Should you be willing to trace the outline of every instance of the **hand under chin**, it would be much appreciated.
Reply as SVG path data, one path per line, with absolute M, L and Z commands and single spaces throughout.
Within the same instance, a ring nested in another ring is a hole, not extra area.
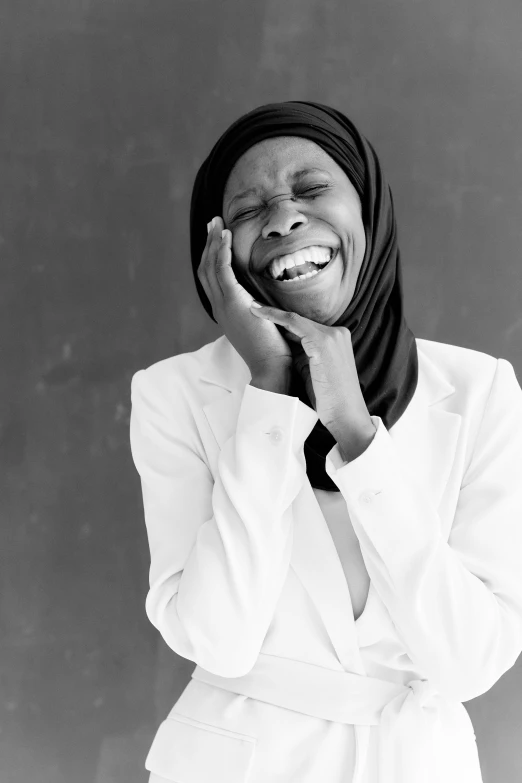
M 309 368 L 308 358 L 300 344 L 291 343 L 291 349 L 293 356 L 293 365 L 305 385 L 305 389 L 309 400 L 314 410 L 316 410 L 316 400 Z

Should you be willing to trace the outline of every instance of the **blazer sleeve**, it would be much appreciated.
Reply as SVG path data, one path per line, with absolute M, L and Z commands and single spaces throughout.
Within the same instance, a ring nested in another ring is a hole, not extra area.
M 131 451 L 141 482 L 145 519 L 151 555 L 150 586 L 146 601 L 147 616 L 175 652 L 213 673 L 227 677 L 238 677 L 249 671 L 255 663 L 278 601 L 289 568 L 293 529 L 292 504 L 306 477 L 303 445 L 318 416 L 298 399 L 246 386 L 241 399 L 235 432 L 225 443 L 219 455 L 217 475 L 211 474 L 183 384 L 171 383 L 168 390 L 149 376 L 151 368 L 136 372 L 131 383 L 132 408 L 130 426 Z
M 488 690 L 515 662 L 522 649 L 522 393 L 511 364 L 499 358 L 470 463 L 462 482 L 453 524 L 447 541 L 442 538 L 436 510 L 410 481 L 393 446 L 392 439 L 379 418 L 376 436 L 363 454 L 349 464 L 343 463 L 337 446 L 328 454 L 326 468 L 345 498 L 369 575 L 386 607 L 413 663 L 444 695 L 464 702 Z

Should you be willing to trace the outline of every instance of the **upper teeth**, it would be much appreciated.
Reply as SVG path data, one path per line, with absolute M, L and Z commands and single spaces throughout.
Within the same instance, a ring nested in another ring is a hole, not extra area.
M 282 256 L 273 260 L 269 265 L 268 270 L 270 274 L 273 278 L 277 278 L 288 268 L 301 265 L 307 262 L 312 262 L 320 266 L 322 266 L 329 262 L 332 252 L 329 248 L 317 246 L 310 246 L 289 255 Z

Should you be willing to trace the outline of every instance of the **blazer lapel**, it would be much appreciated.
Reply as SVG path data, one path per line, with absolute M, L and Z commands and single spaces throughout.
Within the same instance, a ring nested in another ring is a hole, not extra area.
M 217 398 L 203 407 L 204 412 L 213 434 L 220 449 L 235 431 L 243 394 L 243 389 L 234 389 L 236 390 L 225 391 Z
M 294 527 L 291 565 L 313 602 L 320 616 L 340 662 L 345 669 L 363 674 L 364 672 L 359 654 L 353 619 L 353 609 L 348 586 L 333 539 L 310 482 L 306 480 L 293 505 Z
M 219 391 L 213 388 L 213 398 L 202 407 L 211 430 L 220 449 L 235 431 L 238 417 L 245 386 L 251 381 L 251 374 L 246 364 L 232 346 L 226 337 L 222 336 L 216 340 L 212 346 L 212 353 L 209 361 L 204 367 L 199 379 L 204 384 L 208 384 L 212 387 L 219 387 Z
M 438 511 L 453 467 L 461 422 L 461 416 L 447 409 L 455 389 L 444 377 L 438 368 L 418 345 L 419 363 L 419 378 L 416 392 L 403 416 L 390 430 L 390 435 L 409 476 L 424 489 L 427 502 Z M 371 587 L 366 608 L 355 624 L 360 648 L 373 644 L 393 629 L 393 624 L 385 606 Z M 441 534 L 448 538 L 451 526 L 451 519 L 444 519 L 441 513 Z
M 455 389 L 444 377 L 438 368 L 419 346 L 419 377 L 417 390 L 408 407 L 401 418 L 390 430 L 390 435 L 406 468 L 416 482 L 422 486 L 432 506 L 438 508 L 452 470 L 461 422 L 461 416 L 446 409 Z

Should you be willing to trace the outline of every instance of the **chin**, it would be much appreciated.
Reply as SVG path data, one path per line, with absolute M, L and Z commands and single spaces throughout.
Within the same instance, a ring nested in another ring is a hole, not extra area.
M 296 304 L 294 312 L 317 323 L 328 325 L 335 320 L 335 314 L 332 310 L 331 306 L 324 303 L 309 301 L 303 301 Z

